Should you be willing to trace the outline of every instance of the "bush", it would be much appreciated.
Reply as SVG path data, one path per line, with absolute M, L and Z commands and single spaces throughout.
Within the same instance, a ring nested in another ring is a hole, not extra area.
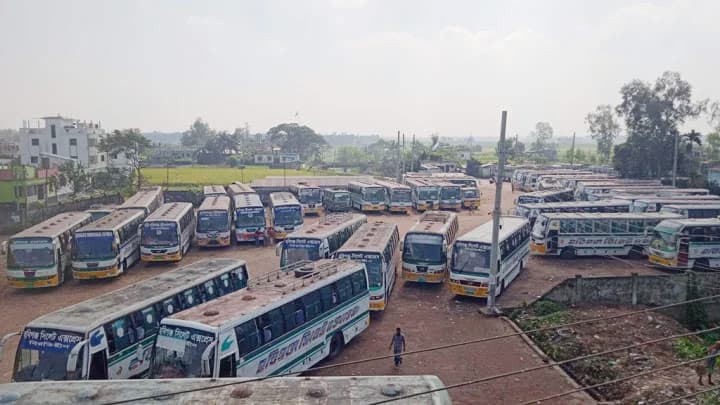
M 678 357 L 684 360 L 692 360 L 701 358 L 706 355 L 706 349 L 704 345 L 689 337 L 681 337 L 676 340 L 673 345 L 674 350 Z
M 552 301 L 542 300 L 533 304 L 533 310 L 537 316 L 541 317 L 544 316 L 549 315 L 556 312 L 564 311 L 566 308 L 561 304 Z

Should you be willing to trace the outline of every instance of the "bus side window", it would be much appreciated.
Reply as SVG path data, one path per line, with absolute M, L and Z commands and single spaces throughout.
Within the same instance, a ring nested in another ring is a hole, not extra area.
M 234 284 L 234 289 L 237 290 L 247 287 L 247 272 L 244 266 L 241 267 L 230 272 L 233 278 Z
M 110 332 L 108 336 L 111 337 L 114 343 L 114 347 L 115 351 L 120 351 L 135 343 L 134 329 L 133 331 L 128 317 L 124 317 L 111 322 L 109 325 Z
M 181 310 L 177 297 L 173 297 L 167 299 L 162 302 L 162 313 L 163 317 L 171 316 L 172 314 Z
M 353 295 L 356 296 L 361 295 L 367 292 L 367 286 L 365 274 L 363 271 L 359 271 L 352 274 L 351 276 Z
M 321 302 L 320 291 L 316 290 L 302 297 L 301 299 L 305 309 L 305 313 L 306 321 L 310 321 L 318 316 L 322 313 L 322 306 Z
M 159 326 L 159 321 L 156 310 L 152 305 L 133 314 L 136 330 L 136 335 L 138 340 L 142 339 L 146 336 L 155 334 Z
M 202 302 L 206 302 L 214 299 L 218 297 L 218 290 L 215 284 L 214 280 L 210 280 L 202 284 L 201 288 Z
M 260 336 L 256 325 L 255 320 L 251 320 L 235 327 L 236 338 L 238 343 L 239 355 L 241 357 L 253 351 L 260 346 Z
M 338 297 L 335 285 L 333 284 L 321 288 L 320 293 L 322 305 L 323 312 L 326 312 L 337 306 L 338 302 Z
M 181 295 L 181 302 L 183 309 L 187 309 L 192 307 L 201 303 L 201 299 L 197 286 L 189 289 L 182 292 Z
M 231 278 L 229 274 L 223 274 L 215 279 L 220 295 L 225 295 L 233 291 L 232 283 Z
M 344 302 L 352 298 L 352 285 L 349 277 L 345 277 L 337 281 L 337 286 L 338 292 L 339 302 Z
M 286 304 L 281 307 L 282 315 L 283 313 L 285 332 L 290 331 L 301 325 L 305 322 L 305 318 L 302 301 L 298 300 L 294 301 Z
M 263 332 L 263 343 L 266 344 L 280 337 L 284 332 L 282 311 L 278 308 L 270 311 L 262 315 L 259 319 L 259 325 Z

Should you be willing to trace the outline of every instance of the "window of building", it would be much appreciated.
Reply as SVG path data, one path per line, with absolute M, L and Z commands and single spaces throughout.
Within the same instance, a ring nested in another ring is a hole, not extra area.
M 105 161 L 105 155 L 100 155 L 100 159 L 102 163 L 103 162 Z
M 51 126 L 51 136 L 52 138 L 56 138 L 56 127 L 53 123 Z
M 69 141 L 69 145 L 72 146 L 77 146 L 77 139 L 75 138 L 71 138 Z
M 116 153 L 114 153 L 110 155 L 111 159 L 116 159 L 118 158 L 118 154 Z
M 34 146 L 39 146 L 39 139 L 37 138 L 32 138 L 31 141 L 31 145 Z
M 38 156 L 31 156 L 30 161 L 31 163 L 36 164 L 38 163 L 38 158 L 39 160 Z
M 89 160 L 88 158 L 89 164 L 97 164 L 98 161 L 97 156 L 93 155 L 94 156 L 89 156 Z
M 57 145 L 58 144 L 54 143 L 52 145 L 52 154 L 56 154 L 58 153 L 57 150 Z

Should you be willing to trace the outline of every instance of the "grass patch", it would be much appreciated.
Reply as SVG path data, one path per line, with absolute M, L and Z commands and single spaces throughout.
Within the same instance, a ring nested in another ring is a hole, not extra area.
M 283 176 L 283 168 L 270 168 L 266 166 L 248 166 L 242 170 L 235 168 L 211 166 L 184 166 L 166 169 L 161 167 L 147 168 L 142 168 L 142 174 L 146 184 L 161 185 L 168 185 L 174 187 L 187 187 L 217 184 L 226 185 L 236 181 L 242 181 L 246 183 L 269 176 Z M 301 176 L 328 175 L 326 171 L 319 170 L 302 170 L 286 169 L 286 177 Z
M 673 348 L 675 353 L 680 359 L 686 360 L 693 360 L 701 358 L 706 355 L 706 349 L 704 345 L 695 339 L 686 336 L 677 339 L 673 344 Z

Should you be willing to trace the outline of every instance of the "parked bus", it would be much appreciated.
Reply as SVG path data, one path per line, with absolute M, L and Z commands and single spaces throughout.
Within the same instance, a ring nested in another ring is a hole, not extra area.
M 619 200 L 583 201 L 575 201 L 544 203 L 540 203 L 518 204 L 515 209 L 515 214 L 526 218 L 530 221 L 530 225 L 533 226 L 538 215 L 543 213 L 554 212 L 583 213 L 604 213 L 629 212 L 631 204 L 628 200 L 617 199 Z
M 120 209 L 141 209 L 145 212 L 145 218 L 159 208 L 164 202 L 164 196 L 161 186 L 144 188 L 139 191 L 128 199 L 117 208 Z
M 80 279 L 110 278 L 118 276 L 134 264 L 140 259 L 140 229 L 144 216 L 144 211 L 138 209 L 132 210 L 126 209 L 117 211 L 96 221 L 82 227 L 74 232 L 72 247 L 72 270 L 73 278 Z
M 397 268 L 400 262 L 400 238 L 397 225 L 378 221 L 362 225 L 348 241 L 336 252 L 335 257 L 341 259 L 348 259 L 364 263 L 368 274 L 370 294 L 370 311 L 381 311 L 385 309 L 395 284 Z
M 420 217 L 418 221 L 406 234 L 403 242 L 402 265 L 402 272 L 404 280 L 425 283 L 442 283 L 446 276 L 448 248 L 454 240 L 459 227 L 458 219 L 456 214 L 442 211 L 427 211 Z
M 472 187 L 462 187 L 461 191 L 462 195 L 462 207 L 469 209 L 475 209 L 480 207 L 481 203 L 481 193 L 478 188 Z
M 659 212 L 665 213 L 665 212 L 678 214 L 686 218 L 718 218 L 720 215 L 720 204 L 716 203 L 717 204 L 710 204 L 706 205 L 700 204 L 681 204 L 683 205 L 674 204 L 664 205 Z
M 653 228 L 661 221 L 667 219 L 680 218 L 678 214 L 661 213 L 545 213 L 538 216 L 532 231 L 531 253 L 535 255 L 551 255 L 572 258 L 576 256 L 603 255 L 640 257 L 649 243 L 652 235 Z
M 192 203 L 173 202 L 165 204 L 146 218 L 142 226 L 140 247 L 141 253 L 141 260 L 146 262 L 165 261 L 180 261 L 190 248 L 195 229 L 195 217 Z
M 540 203 L 563 202 L 573 201 L 573 191 L 570 189 L 559 189 L 557 190 L 552 190 L 538 191 L 520 194 L 517 199 L 517 204 Z
M 440 209 L 447 209 L 459 211 L 462 207 L 462 194 L 460 185 L 447 182 L 439 182 L 435 183 L 440 187 L 439 200 Z
M 405 180 L 405 182 L 411 189 L 412 204 L 415 209 L 420 212 L 428 210 L 437 210 L 440 208 L 439 199 L 439 195 L 440 189 L 438 185 L 428 180 L 420 178 L 410 178 Z
M 213 195 L 204 199 L 197 212 L 197 221 L 195 235 L 198 246 L 205 247 L 229 246 L 231 243 L 231 236 L 233 232 L 233 211 L 230 197 L 226 195 Z
M 457 295 L 464 295 L 478 297 L 487 297 L 489 293 L 493 223 L 490 221 L 461 236 L 454 242 L 448 282 L 451 292 Z M 500 295 L 517 276 L 528 263 L 531 227 L 527 219 L 516 216 L 502 216 L 499 234 L 499 252 L 496 282 L 496 295 Z
M 671 204 L 675 205 L 686 204 L 709 204 L 711 205 L 720 203 L 720 196 L 711 195 L 707 196 L 679 197 L 646 197 L 634 199 L 632 202 L 630 210 L 632 212 L 659 212 L 664 205 Z
M 520 187 L 521 191 L 530 192 L 539 191 L 537 190 L 538 184 L 538 178 L 543 175 L 573 174 L 574 175 L 589 175 L 594 174 L 590 171 L 582 171 L 571 169 L 567 169 L 553 168 L 551 169 L 547 169 L 532 171 L 525 173 L 522 183 Z
M 161 319 L 174 313 L 245 287 L 247 283 L 246 261 L 230 259 L 213 259 L 200 261 L 141 281 L 65 308 L 43 315 L 29 323 L 20 334 L 12 380 L 18 382 L 52 380 L 124 379 L 143 376 L 149 371 L 153 344 Z
M 638 187 L 640 188 L 620 189 L 611 189 L 609 194 L 616 194 L 622 192 L 629 194 L 640 194 L 642 193 L 652 195 L 659 197 L 679 197 L 683 196 L 692 197 L 700 196 L 702 197 L 710 195 L 708 189 L 702 189 L 696 188 L 692 189 L 674 188 L 659 188 L 661 189 L 650 187 Z
M 323 189 L 323 206 L 326 212 L 348 212 L 351 208 L 351 198 L 348 190 L 336 188 Z
M 367 404 L 380 402 L 388 399 L 387 391 L 404 395 L 414 395 L 411 403 L 419 405 L 451 405 L 452 401 L 442 381 L 434 375 L 386 376 L 280 377 L 264 380 L 250 380 L 246 378 L 232 378 L 220 380 L 206 379 L 145 379 L 100 381 L 30 382 L 19 384 L 0 384 L 0 392 L 4 398 L 18 398 L 18 404 L 43 404 L 49 401 L 60 404 L 109 403 L 123 403 L 146 404 L 164 401 L 176 404 L 214 404 L 243 402 L 238 392 L 252 393 L 252 403 L 267 404 L 315 403 L 312 393 L 324 394 L 322 403 L 335 404 Z M 158 401 L 137 399 L 148 396 L 157 397 Z M 309 393 L 305 400 L 299 398 L 299 393 Z M 239 392 L 238 385 L 248 390 Z
M 380 180 L 376 180 L 375 183 L 385 189 L 385 209 L 390 212 L 398 212 L 411 213 L 412 207 L 412 199 L 411 190 L 409 186 L 390 181 Z
M 290 190 L 297 198 L 303 207 L 304 215 L 310 214 L 314 214 L 318 215 L 322 214 L 322 190 L 320 187 L 304 183 L 290 184 Z
M 238 182 L 234 182 L 227 187 L 228 194 L 232 197 L 245 194 L 257 194 L 255 190 L 251 187 L 249 185 Z
M 590 179 L 608 179 L 607 175 L 588 174 L 588 173 L 583 174 L 573 173 L 543 173 L 537 177 L 533 191 L 539 191 L 551 189 L 569 188 L 562 186 L 562 180 L 567 179 L 575 179 L 579 178 Z
M 462 173 L 430 173 L 408 172 L 403 175 L 403 181 L 407 182 L 410 179 L 426 179 L 432 181 L 442 181 L 460 185 L 464 187 L 471 187 L 478 188 L 479 186 L 477 179 Z
M 237 243 L 250 241 L 257 242 L 258 237 L 263 243 L 266 237 L 267 227 L 265 209 L 258 194 L 253 193 L 251 194 L 234 195 L 235 219 L 235 237 Z
M 269 203 L 270 226 L 269 231 L 269 235 L 275 240 L 282 240 L 286 238 L 288 234 L 302 229 L 303 225 L 303 217 L 302 206 L 292 194 L 288 192 L 276 192 L 270 194 Z
M 113 205 L 93 205 L 92 207 L 84 211 L 91 215 L 91 221 L 95 221 L 99 219 L 108 215 L 117 209 L 117 206 Z
M 597 199 L 602 198 L 602 194 L 608 194 L 611 189 L 626 189 L 646 186 L 650 186 L 657 189 L 668 188 L 668 186 L 663 186 L 659 180 L 616 180 L 604 181 L 582 181 L 577 183 L 574 193 L 576 200 L 582 200 L 586 201 L 592 199 Z M 622 190 L 621 194 L 626 194 L 626 192 Z
M 716 218 L 682 218 L 662 221 L 655 227 L 651 241 L 647 249 L 649 262 L 658 266 L 675 269 L 694 269 L 705 271 L 720 267 L 720 221 Z
M 204 199 L 211 196 L 226 196 L 228 195 L 226 190 L 224 186 L 220 185 L 209 185 L 203 187 L 203 197 Z
M 313 261 L 331 257 L 363 224 L 367 223 L 367 217 L 362 214 L 344 213 L 328 214 L 315 223 L 288 235 L 286 239 L 276 246 L 276 252 L 280 257 L 280 266 L 284 266 L 307 260 Z
M 8 240 L 6 273 L 9 286 L 16 288 L 33 288 L 58 286 L 64 282 L 66 273 L 71 269 L 71 254 L 72 236 L 75 231 L 91 222 L 91 214 L 84 212 L 69 212 L 60 214 L 24 230 L 13 236 Z
M 326 357 L 335 358 L 347 343 L 369 326 L 369 294 L 365 264 L 346 260 L 321 260 L 298 267 L 299 272 L 282 270 L 253 279 L 245 290 L 237 292 L 163 319 L 155 346 L 155 353 L 152 369 L 152 378 L 239 377 L 261 377 L 284 373 L 301 373 Z
M 385 210 L 386 191 L 382 186 L 372 183 L 368 183 L 356 181 L 348 183 L 348 191 L 350 192 L 352 207 L 361 211 L 362 212 L 377 212 Z

